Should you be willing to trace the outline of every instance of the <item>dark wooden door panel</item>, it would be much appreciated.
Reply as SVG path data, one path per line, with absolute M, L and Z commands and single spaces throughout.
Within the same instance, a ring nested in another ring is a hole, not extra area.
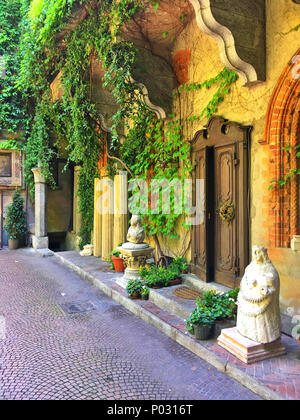
M 223 221 L 217 212 L 222 204 L 233 204 L 236 209 L 236 176 L 235 157 L 236 159 L 235 144 L 215 147 L 215 197 L 216 211 L 214 212 L 215 222 L 215 281 L 219 283 L 226 284 L 230 283 L 230 287 L 233 287 L 232 281 L 236 276 L 237 239 L 236 236 L 236 217 L 232 222 Z
M 194 227 L 193 250 L 193 265 L 194 267 L 193 272 L 200 277 L 205 281 L 206 279 L 206 260 L 207 256 L 206 249 L 206 208 L 206 154 L 205 149 L 201 149 L 195 153 L 195 187 L 196 185 L 196 179 L 204 179 L 204 193 L 202 197 L 195 197 L 195 205 L 200 198 L 204 211 L 204 219 L 203 223 Z M 195 194 L 199 194 L 199 191 L 195 191 Z
M 215 281 L 232 288 L 237 287 L 249 260 L 249 246 L 248 223 L 249 218 L 248 201 L 248 149 L 251 127 L 244 127 L 219 117 L 212 117 L 204 130 L 198 131 L 191 142 L 194 162 L 195 162 L 195 179 L 205 179 L 205 219 L 203 225 L 193 227 L 192 260 L 192 271 L 205 281 Z M 235 210 L 235 219 L 229 223 L 222 221 L 216 212 L 222 203 L 233 203 Z

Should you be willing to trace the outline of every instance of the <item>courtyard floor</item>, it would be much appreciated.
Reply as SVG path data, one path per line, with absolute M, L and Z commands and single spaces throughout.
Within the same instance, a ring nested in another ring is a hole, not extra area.
M 6 335 L 0 338 L 0 399 L 6 400 L 63 399 L 82 400 L 86 399 L 123 400 L 191 400 L 214 399 L 260 399 L 257 395 L 201 359 L 134 315 L 105 295 L 95 287 L 61 264 L 54 258 L 41 258 L 28 249 L 14 251 L 0 250 L 0 317 L 6 321 Z M 75 304 L 81 304 L 89 311 L 82 313 L 68 313 L 77 308 Z

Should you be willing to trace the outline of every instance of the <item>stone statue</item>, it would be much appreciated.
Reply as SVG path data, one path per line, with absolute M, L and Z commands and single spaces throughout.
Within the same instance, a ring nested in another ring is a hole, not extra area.
M 243 336 L 259 343 L 264 344 L 273 342 L 280 338 L 281 334 L 281 323 L 279 303 L 280 282 L 278 273 L 269 258 L 266 248 L 253 246 L 253 260 L 250 265 L 246 268 L 244 277 L 241 282 L 241 287 L 238 299 L 237 330 Z
M 127 238 L 128 242 L 122 243 L 124 244 L 116 249 L 120 252 L 123 259 L 126 267 L 125 272 L 123 277 L 117 279 L 117 284 L 125 288 L 129 280 L 136 279 L 140 279 L 140 267 L 146 265 L 146 261 L 153 255 L 154 248 L 149 246 L 150 245 L 144 242 L 145 237 L 145 233 L 142 224 L 141 217 L 137 215 L 133 215 L 131 219 L 131 225 L 128 231 Z
M 131 226 L 128 231 L 127 238 L 128 242 L 136 244 L 140 244 L 144 242 L 145 237 L 145 233 L 143 228 L 142 225 L 141 217 L 137 215 L 133 215 L 131 219 Z

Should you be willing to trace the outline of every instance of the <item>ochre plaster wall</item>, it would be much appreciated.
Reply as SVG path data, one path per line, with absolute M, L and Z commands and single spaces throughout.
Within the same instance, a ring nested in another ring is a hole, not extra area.
M 235 121 L 241 124 L 253 126 L 251 141 L 250 176 L 251 201 L 250 218 L 250 245 L 259 245 L 268 246 L 268 239 L 266 227 L 266 219 L 268 215 L 267 203 L 268 199 L 267 194 L 269 185 L 268 176 L 268 146 L 262 146 L 259 142 L 263 137 L 268 104 L 280 75 L 299 47 L 300 42 L 300 31 L 282 35 L 300 23 L 300 6 L 291 1 L 283 0 L 267 0 L 267 81 L 251 87 L 243 87 L 239 80 L 232 88 L 224 103 L 219 106 L 218 114 L 229 120 Z M 220 59 L 219 49 L 215 40 L 209 36 L 201 32 L 194 19 L 176 41 L 173 52 L 174 57 L 181 50 L 191 51 L 189 70 L 189 83 L 200 83 L 217 75 L 225 67 Z M 270 255 L 281 276 L 282 285 L 281 302 L 284 313 L 289 307 L 300 314 L 300 255 L 288 249 L 275 249 L 270 251 Z M 183 92 L 175 107 L 177 115 L 181 114 L 184 120 L 193 115 L 199 115 L 214 93 L 214 87 L 210 90 Z M 208 122 L 205 118 L 200 121 L 184 124 L 184 132 L 187 140 L 193 138 L 194 134 Z M 180 232 L 182 238 L 186 237 L 184 232 Z M 167 242 L 163 248 L 168 249 Z M 179 248 L 175 245 L 172 249 Z

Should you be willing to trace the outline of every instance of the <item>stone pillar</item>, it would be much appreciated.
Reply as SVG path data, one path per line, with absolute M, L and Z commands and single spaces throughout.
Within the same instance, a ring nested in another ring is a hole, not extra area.
M 102 191 L 101 209 L 102 213 L 102 260 L 108 261 L 109 257 L 109 253 L 113 250 L 113 242 L 114 220 L 114 191 L 113 182 L 110 178 L 106 177 L 101 180 L 101 187 L 100 191 Z
M 45 179 L 43 175 L 40 167 L 39 167 L 32 170 L 34 175 L 35 187 L 35 234 L 32 239 L 32 244 L 34 249 L 43 249 L 48 248 L 49 244 L 49 240 L 47 234 L 47 187 Z
M 75 235 L 76 247 L 79 250 L 80 235 L 82 218 L 79 209 L 79 201 L 78 190 L 79 178 L 81 167 L 82 166 L 75 166 L 74 169 L 74 186 L 73 207 L 73 231 Z
M 126 237 L 128 229 L 128 188 L 127 171 L 119 171 L 119 173 L 115 176 L 114 181 L 114 228 L 113 245 L 114 249 L 115 249 L 126 241 Z
M 93 240 L 94 248 L 94 256 L 97 257 L 101 257 L 102 255 L 102 210 L 101 212 L 102 206 L 101 181 L 100 179 L 99 179 L 95 179 L 94 190 L 94 242 Z

